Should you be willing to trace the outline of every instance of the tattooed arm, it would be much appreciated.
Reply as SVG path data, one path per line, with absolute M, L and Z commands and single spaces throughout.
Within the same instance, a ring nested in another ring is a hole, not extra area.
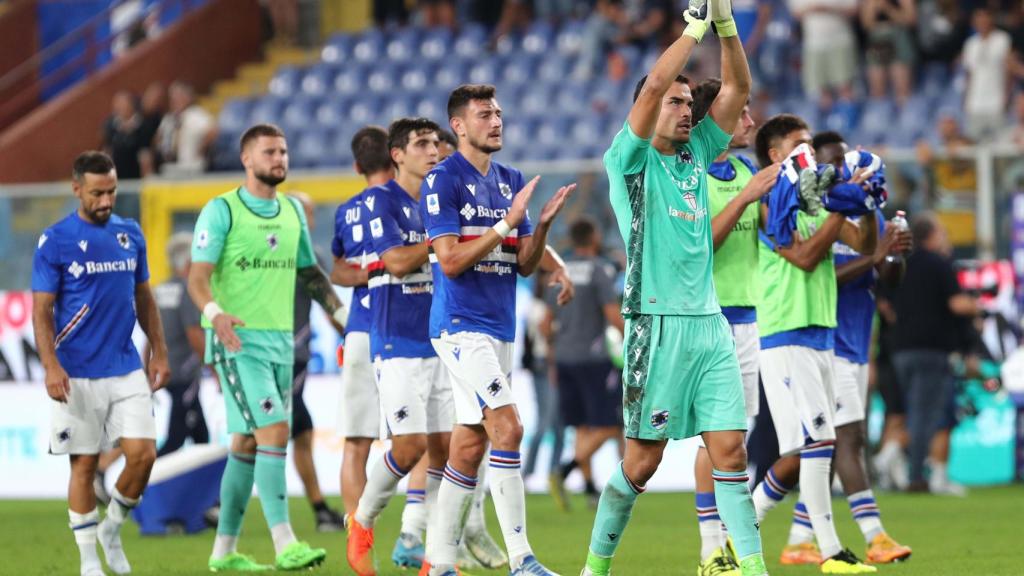
M 335 293 L 327 274 L 317 265 L 297 269 L 297 274 L 299 282 L 308 295 L 321 306 L 336 325 L 335 328 L 342 332 L 347 316 L 347 312 L 343 304 Z

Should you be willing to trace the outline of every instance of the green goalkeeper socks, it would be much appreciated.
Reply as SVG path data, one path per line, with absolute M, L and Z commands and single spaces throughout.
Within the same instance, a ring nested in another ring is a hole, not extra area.
M 231 452 L 221 480 L 220 501 L 220 508 L 217 533 L 224 535 L 237 536 L 240 532 L 246 508 L 251 496 L 254 479 L 254 470 L 255 458 L 250 454 L 244 454 Z
M 737 556 L 741 559 L 754 555 L 760 555 L 762 551 L 761 539 L 752 498 L 747 484 L 748 476 L 746 472 L 725 472 L 713 469 L 712 476 L 714 483 L 715 498 L 720 516 L 733 541 Z
M 269 446 L 258 446 L 255 463 L 255 482 L 265 518 L 270 528 L 289 522 L 285 469 L 287 452 L 285 448 Z
M 597 556 L 608 558 L 613 556 L 631 516 L 634 504 L 638 495 L 644 491 L 644 487 L 639 487 L 628 479 L 625 475 L 620 465 L 605 487 L 601 495 L 594 523 L 590 546 L 590 551 Z

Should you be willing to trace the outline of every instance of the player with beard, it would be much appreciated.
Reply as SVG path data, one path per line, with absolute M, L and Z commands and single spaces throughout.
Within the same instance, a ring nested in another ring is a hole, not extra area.
M 431 576 L 453 576 L 462 532 L 462 514 L 469 504 L 478 481 L 477 471 L 490 442 L 489 472 L 491 493 L 507 549 L 511 575 L 552 575 L 533 554 L 527 538 L 524 491 L 519 452 L 523 429 L 510 387 L 516 321 L 515 316 L 516 273 L 527 276 L 537 268 L 558 269 L 564 277 L 564 267 L 554 263 L 545 245 L 547 233 L 575 185 L 561 187 L 540 211 L 536 229 L 525 212 L 539 178 L 526 183 L 520 172 L 493 161 L 492 155 L 501 149 L 503 119 L 492 85 L 464 85 L 451 92 L 448 103 L 449 123 L 458 140 L 458 151 L 431 171 L 424 180 L 419 207 L 429 237 L 434 284 L 429 336 L 452 381 L 456 421 L 435 511 L 431 513 L 427 551 Z M 563 283 L 563 300 L 569 296 Z
M 291 416 L 291 393 L 293 362 L 293 313 L 296 279 L 339 325 L 344 325 L 347 313 L 315 258 L 304 211 L 296 200 L 278 193 L 276 187 L 287 178 L 288 154 L 284 133 L 274 125 L 260 124 L 247 129 L 240 140 L 241 160 L 246 172 L 244 185 L 214 198 L 204 207 L 196 223 L 192 251 L 193 264 L 189 276 L 189 294 L 202 313 L 206 333 L 206 362 L 214 365 L 221 384 L 232 441 L 229 460 L 221 481 L 221 507 L 214 547 L 208 564 L 211 571 L 256 571 L 270 569 L 236 550 L 243 518 L 255 482 L 275 549 L 277 570 L 297 570 L 321 564 L 327 551 L 297 540 L 289 520 L 285 468 Z
M 778 174 L 779 165 L 772 165 L 759 172 L 746 157 L 724 151 L 709 166 L 707 178 L 714 247 L 713 272 L 717 297 L 734 338 L 742 378 L 744 403 L 748 423 L 757 416 L 759 407 L 759 339 L 756 320 L 758 241 L 757 237 L 759 222 L 758 200 L 770 190 Z M 699 448 L 695 464 L 696 504 L 701 540 L 701 558 L 699 574 L 725 576 L 738 572 L 739 567 L 723 539 L 722 523 L 718 512 L 712 476 L 712 464 L 704 445 Z M 720 79 L 712 78 L 704 81 L 693 90 L 693 122 L 698 123 L 708 114 L 723 85 Z M 729 146 L 730 150 L 744 149 L 750 146 L 755 124 L 749 113 L 749 106 L 745 106 L 733 133 Z

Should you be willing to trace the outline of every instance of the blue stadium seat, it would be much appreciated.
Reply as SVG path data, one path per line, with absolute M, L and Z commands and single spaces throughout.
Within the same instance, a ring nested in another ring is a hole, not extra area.
M 352 56 L 355 61 L 366 64 L 376 63 L 382 61 L 384 57 L 384 36 L 379 30 L 371 29 L 363 33 L 355 42 L 352 48 Z
M 881 100 L 872 99 L 867 101 L 864 106 L 864 110 L 859 127 L 861 132 L 870 140 L 875 141 L 885 137 L 888 132 L 893 129 L 893 120 L 896 114 L 895 106 L 889 99 Z
M 486 29 L 482 25 L 476 24 L 470 24 L 463 27 L 455 41 L 453 46 L 455 55 L 461 58 L 468 59 L 479 58 L 480 54 L 485 51 L 488 40 Z
M 279 124 L 281 120 L 283 110 L 286 100 L 272 95 L 268 95 L 261 98 L 255 103 L 250 112 L 249 121 L 250 125 L 258 123 L 270 123 Z
M 546 146 L 571 146 L 570 136 L 573 122 L 565 117 L 549 117 L 548 121 L 541 122 L 534 133 L 536 142 Z
M 515 33 L 508 33 L 497 39 L 494 48 L 495 53 L 498 55 L 510 57 L 522 52 L 521 38 Z
M 535 131 L 535 123 L 527 119 L 515 119 L 503 125 L 503 143 L 506 148 L 517 150 L 527 147 L 532 141 Z
M 316 113 L 320 103 L 316 98 L 307 96 L 293 98 L 285 105 L 281 119 L 281 127 L 289 134 L 299 130 L 304 130 L 312 126 L 321 126 L 316 120 Z
M 583 40 L 583 32 L 585 24 L 584 20 L 575 20 L 566 23 L 562 26 L 557 35 L 556 43 L 558 52 L 564 55 L 575 55 L 579 53 L 581 49 Z
M 401 76 L 400 85 L 403 92 L 409 94 L 421 94 L 433 88 L 432 81 L 435 75 L 435 66 L 429 63 L 418 63 L 409 66 Z
M 447 29 L 441 28 L 428 30 L 423 36 L 420 42 L 418 53 L 420 59 L 430 62 L 437 62 L 449 56 L 450 49 L 453 44 L 453 40 L 452 33 Z
M 335 74 L 333 69 L 323 65 L 316 65 L 307 69 L 301 81 L 301 92 L 306 95 L 313 96 L 325 96 L 332 88 Z
M 503 84 L 507 84 L 518 85 L 530 83 L 535 77 L 535 73 L 538 62 L 538 58 L 523 54 L 509 60 L 505 65 L 501 73 L 501 80 Z
M 824 118 L 822 119 L 822 123 L 827 130 L 832 130 L 844 135 L 850 132 L 857 124 L 859 113 L 857 105 L 852 102 L 837 102 Z
M 210 169 L 213 171 L 237 171 L 242 169 L 238 148 L 238 144 L 239 132 L 231 133 L 222 130 L 218 135 L 214 143 Z
M 533 116 L 542 116 L 550 110 L 552 97 L 552 91 L 546 86 L 542 85 L 538 85 L 527 90 L 522 96 L 519 101 L 521 112 L 526 115 Z
M 367 68 L 352 63 L 341 69 L 335 78 L 333 85 L 335 94 L 350 96 L 360 94 L 365 90 L 367 72 Z
M 347 34 L 336 34 L 330 38 L 324 47 L 321 52 L 321 60 L 325 63 L 339 66 L 351 59 L 354 42 L 354 36 Z
M 900 111 L 897 127 L 897 132 L 906 133 L 915 140 L 926 132 L 929 127 L 933 124 L 933 111 L 928 97 L 923 94 L 915 94 L 905 103 Z
M 563 83 L 572 71 L 569 59 L 557 54 L 551 54 L 541 61 L 536 73 L 537 77 L 541 82 L 552 83 Z
M 421 97 L 417 103 L 415 108 L 415 112 L 417 116 L 433 119 L 443 125 L 447 124 L 443 121 L 447 118 L 447 94 L 440 92 Z
M 536 55 L 550 54 L 555 44 L 555 32 L 551 26 L 546 22 L 538 20 L 531 24 L 528 30 L 521 40 L 521 53 Z
M 297 141 L 290 151 L 290 161 L 293 166 L 300 168 L 308 168 L 318 166 L 323 158 L 327 153 L 329 138 L 326 130 L 316 127 L 311 127 L 299 134 Z
M 299 89 L 303 72 L 301 69 L 291 66 L 281 66 L 275 73 L 268 85 L 268 91 L 275 96 L 286 97 L 295 94 Z
M 226 102 L 220 112 L 218 118 L 218 124 L 222 132 L 237 132 L 239 133 L 247 127 L 252 105 L 252 101 L 248 99 L 231 99 Z
M 468 73 L 468 66 L 466 61 L 456 58 L 446 59 L 437 70 L 434 77 L 434 87 L 439 91 L 448 91 L 467 81 Z
M 350 102 L 346 99 L 338 96 L 333 96 L 321 103 L 317 109 L 315 117 L 318 124 L 324 126 L 338 126 L 347 120 Z
M 361 126 L 376 121 L 379 111 L 379 100 L 374 98 L 361 98 L 354 101 L 348 112 L 348 120 L 351 122 Z
M 400 75 L 400 70 L 396 65 L 382 62 L 380 65 L 370 69 L 369 73 L 366 77 L 364 87 L 377 94 L 390 93 L 395 89 L 396 80 Z
M 402 94 L 394 94 L 387 102 L 384 106 L 382 112 L 389 122 L 399 118 L 412 116 L 416 115 L 416 106 L 418 102 L 415 97 Z
M 386 58 L 391 62 L 402 63 L 410 61 L 414 56 L 418 55 L 418 38 L 414 35 L 407 33 L 401 33 L 388 40 L 385 51 Z
M 603 122 L 600 118 L 593 116 L 585 116 L 574 121 L 570 134 L 569 140 L 576 144 L 581 145 L 604 141 L 607 130 L 606 126 L 607 122 Z
M 494 84 L 498 79 L 498 73 L 497 69 L 500 68 L 500 60 L 495 59 L 481 61 L 473 65 L 469 70 L 467 81 L 471 83 L 482 84 Z

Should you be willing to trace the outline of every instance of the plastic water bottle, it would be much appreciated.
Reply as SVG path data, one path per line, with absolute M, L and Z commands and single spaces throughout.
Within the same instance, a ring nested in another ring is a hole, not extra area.
M 906 232 L 910 229 L 906 217 L 906 213 L 901 210 L 896 212 L 895 216 L 891 221 L 891 225 L 901 232 Z M 904 259 L 904 254 L 888 254 L 885 258 L 886 263 L 891 263 L 900 264 Z

